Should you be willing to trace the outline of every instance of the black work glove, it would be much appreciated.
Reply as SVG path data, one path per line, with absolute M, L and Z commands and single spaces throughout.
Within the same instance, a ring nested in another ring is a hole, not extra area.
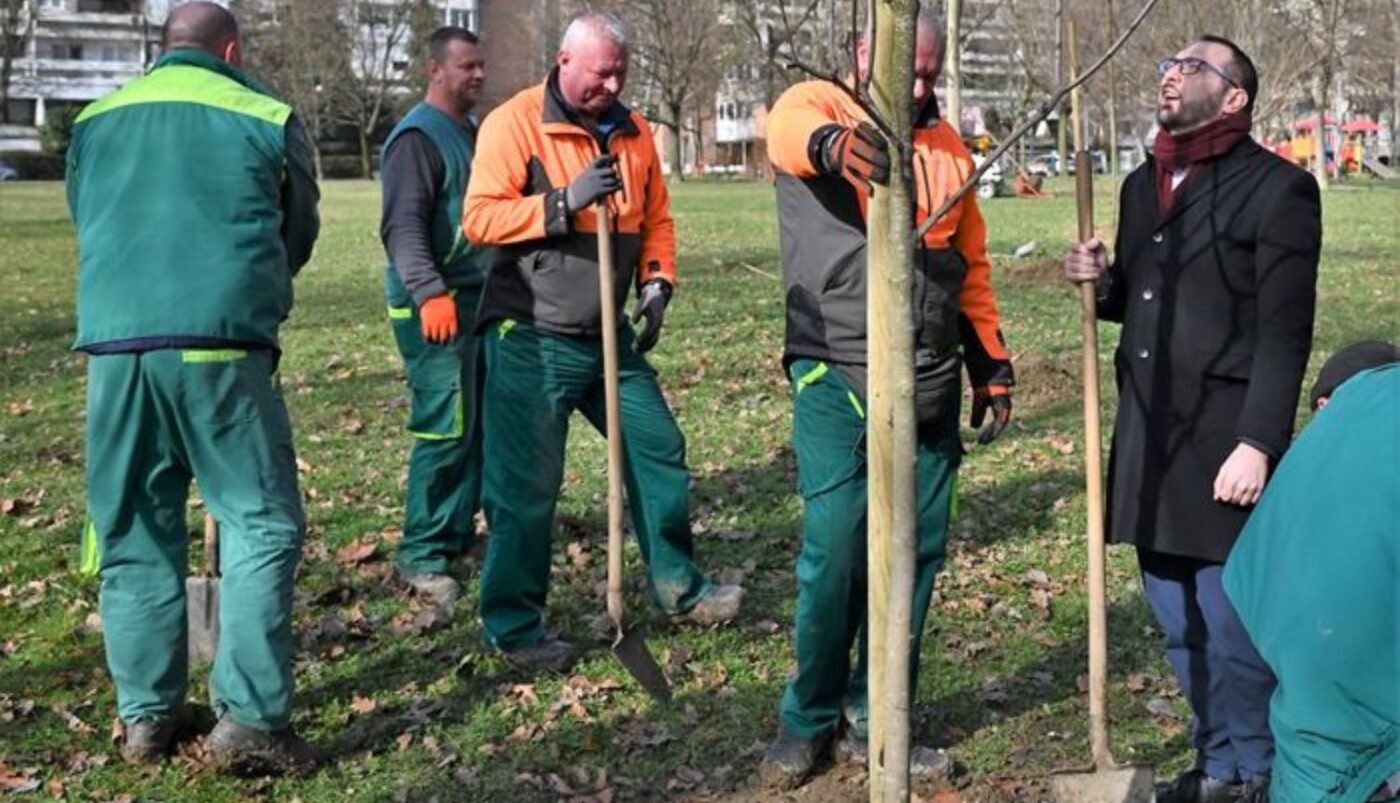
M 645 319 L 645 329 L 637 336 L 634 347 L 637 353 L 644 354 L 650 350 L 657 344 L 664 321 L 664 316 L 672 291 L 670 283 L 660 279 L 654 279 L 645 283 L 640 289 L 638 302 L 630 319 L 634 324 Z
M 1001 392 L 993 394 L 991 388 L 986 386 L 973 388 L 973 402 L 969 424 L 974 429 L 981 428 L 977 440 L 979 444 L 989 444 L 999 436 L 1008 426 L 1012 412 L 1012 401 L 1008 388 L 1000 387 Z M 992 419 L 982 426 L 989 408 L 992 413 Z
M 867 192 L 872 183 L 887 186 L 889 181 L 890 163 L 889 144 L 880 131 L 868 122 L 861 122 L 858 126 L 841 128 L 826 140 L 823 155 L 823 168 L 827 173 L 845 178 L 858 188 Z
M 587 208 L 622 188 L 622 180 L 616 169 L 616 156 L 609 154 L 603 154 L 596 158 L 591 165 L 576 176 L 566 189 L 566 203 L 571 213 Z

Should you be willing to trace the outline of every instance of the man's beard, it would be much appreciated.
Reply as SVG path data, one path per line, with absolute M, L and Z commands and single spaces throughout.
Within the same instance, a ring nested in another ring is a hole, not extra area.
M 1176 133 L 1193 129 L 1215 118 L 1219 113 L 1223 104 L 1225 93 L 1221 92 L 1217 95 L 1204 95 L 1188 100 L 1184 97 L 1180 98 L 1175 112 L 1158 111 L 1157 121 L 1160 126 L 1170 132 Z

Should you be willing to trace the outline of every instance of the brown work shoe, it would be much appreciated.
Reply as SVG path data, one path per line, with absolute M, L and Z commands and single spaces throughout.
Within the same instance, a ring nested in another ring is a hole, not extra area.
M 779 735 L 767 748 L 759 768 L 760 781 L 766 788 L 783 791 L 794 789 L 806 781 L 827 752 L 831 743 L 831 735 L 829 731 L 811 738 L 801 738 L 781 729 Z
M 159 762 L 169 754 L 173 743 L 187 732 L 193 719 L 188 706 L 179 706 L 167 716 L 142 717 L 130 722 L 122 721 L 118 738 L 122 758 L 129 763 L 146 764 Z
M 737 617 L 746 592 L 740 585 L 717 585 L 711 587 L 692 608 L 685 612 L 682 617 L 697 624 L 708 626 L 727 623 Z
M 284 775 L 303 775 L 315 769 L 325 759 L 320 751 L 297 735 L 290 726 L 278 731 L 268 731 L 241 724 L 224 715 L 207 737 L 206 746 L 211 765 L 236 775 L 245 776 Z

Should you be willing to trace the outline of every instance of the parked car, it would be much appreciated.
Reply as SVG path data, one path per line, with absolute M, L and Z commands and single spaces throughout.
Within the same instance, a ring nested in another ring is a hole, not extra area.
M 1059 156 L 1057 150 L 1030 158 L 1025 167 L 1031 175 L 1057 176 L 1061 174 L 1059 163 Z M 1108 162 L 1106 152 L 1096 149 L 1089 152 L 1089 154 L 1094 173 L 1106 174 L 1108 170 Z M 1068 163 L 1068 174 L 1075 174 L 1075 161 L 1071 156 Z
M 19 171 L 12 165 L 4 160 L 0 160 L 0 181 L 12 181 L 20 179 Z

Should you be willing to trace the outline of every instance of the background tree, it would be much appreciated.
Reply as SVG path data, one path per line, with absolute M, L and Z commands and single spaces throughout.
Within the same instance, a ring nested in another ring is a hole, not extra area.
M 707 88 L 712 92 L 717 79 L 715 67 L 722 52 L 719 0 L 632 0 L 618 10 L 625 12 L 632 29 L 631 68 L 640 85 L 634 95 L 645 116 L 669 129 L 667 156 L 673 179 L 683 179 L 682 134 L 684 129 L 698 130 L 698 124 L 686 126 L 686 116 Z
M 351 126 L 356 133 L 363 177 L 373 177 L 373 144 L 380 128 L 392 110 L 396 97 L 403 94 L 402 69 L 407 69 L 408 59 L 406 53 L 416 6 L 415 0 L 400 0 L 394 3 L 383 3 L 372 0 L 345 0 L 344 5 L 350 33 L 349 66 L 337 97 L 331 106 L 333 120 Z
M 306 127 L 314 147 L 313 154 L 317 178 L 322 177 L 321 149 L 336 116 L 334 105 L 349 93 L 351 43 L 341 0 L 260 0 L 256 4 L 244 3 L 242 8 L 247 62 L 254 74 L 266 81 L 294 108 Z
M 11 84 L 14 61 L 24 55 L 33 31 L 34 23 L 34 0 L 0 0 L 0 123 L 9 122 L 9 89 Z

